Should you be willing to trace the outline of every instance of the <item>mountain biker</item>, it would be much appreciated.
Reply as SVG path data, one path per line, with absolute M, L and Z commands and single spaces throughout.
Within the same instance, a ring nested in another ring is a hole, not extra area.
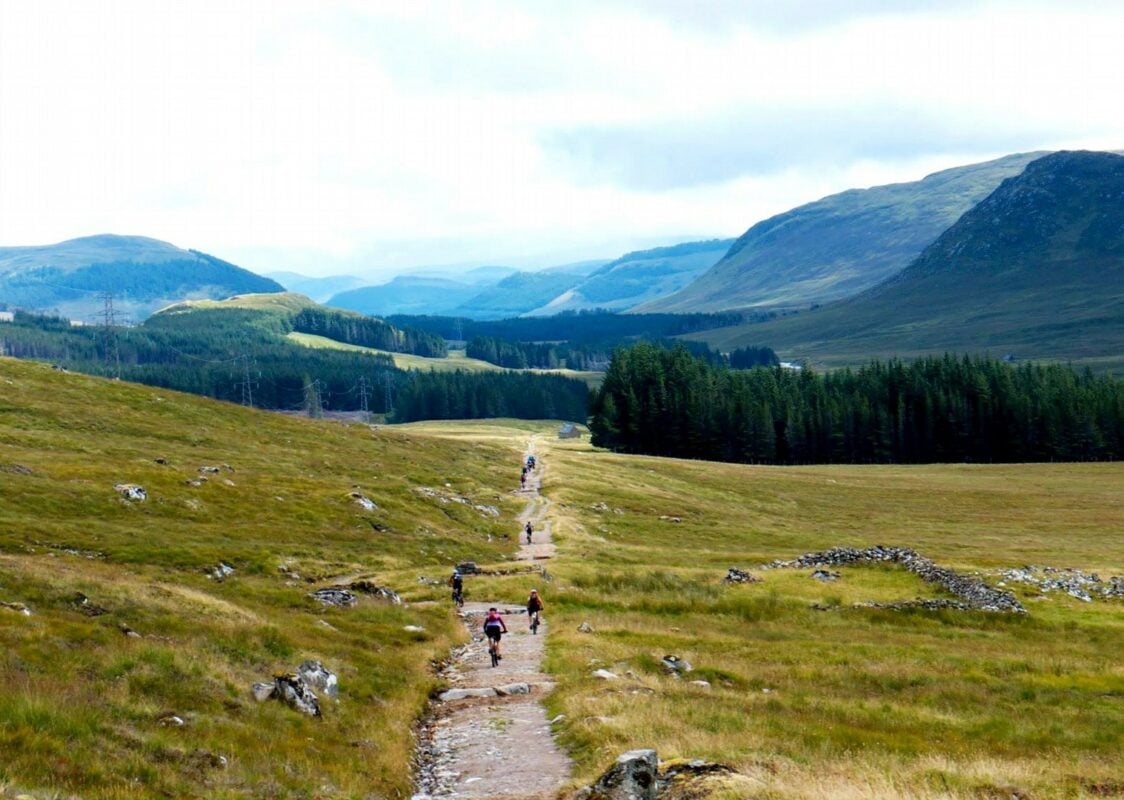
M 544 605 L 536 590 L 532 589 L 529 597 L 527 601 L 527 611 L 531 629 L 533 630 L 538 619 L 538 616 L 543 609 Z
M 526 472 L 524 471 L 522 475 L 520 480 L 521 484 L 521 490 L 525 489 L 526 483 Z
M 526 536 L 527 544 L 531 544 L 532 542 L 533 526 L 531 522 L 527 520 L 525 527 L 525 532 Z
M 486 638 L 494 642 L 493 646 L 498 658 L 502 659 L 502 655 L 500 655 L 500 645 L 501 635 L 508 632 L 503 618 L 495 607 L 491 607 L 488 611 L 483 624 L 483 630 Z
M 454 570 L 447 582 L 452 588 L 452 598 L 455 604 L 463 597 L 463 577 L 458 570 Z

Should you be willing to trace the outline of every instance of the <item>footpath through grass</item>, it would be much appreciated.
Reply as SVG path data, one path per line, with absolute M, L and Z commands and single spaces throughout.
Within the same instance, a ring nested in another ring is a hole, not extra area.
M 1124 467 L 1118 464 L 773 468 L 617 456 L 554 440 L 541 456 L 549 468 L 542 492 L 555 501 L 555 539 L 560 547 L 546 601 L 553 632 L 547 665 L 560 681 L 548 707 L 567 716 L 560 728 L 584 778 L 591 778 L 623 750 L 655 746 L 663 757 L 701 757 L 730 763 L 754 778 L 761 798 L 881 797 L 894 798 L 1092 797 L 1124 795 L 1124 605 L 1119 601 L 1084 603 L 1070 597 L 1011 586 L 1031 612 L 1025 617 L 983 613 L 851 609 L 851 603 L 941 596 L 941 592 L 897 567 L 844 567 L 839 581 L 821 584 L 806 570 L 753 570 L 762 583 L 724 586 L 725 571 L 834 546 L 910 546 L 941 564 L 968 571 L 1033 564 L 1080 568 L 1106 576 L 1124 574 Z M 667 674 L 659 660 L 669 653 L 687 659 L 696 669 L 682 679 Z M 615 672 L 618 681 L 592 677 L 598 667 Z M 577 632 L 586 621 L 596 633 Z
M 37 796 L 100 798 L 199 797 L 399 797 L 410 792 L 411 727 L 437 682 L 429 665 L 464 636 L 441 587 L 419 582 L 419 576 L 442 579 L 457 560 L 500 561 L 513 550 L 514 517 L 524 506 L 503 490 L 522 443 L 514 439 L 457 443 L 384 428 L 295 419 L 169 392 L 55 371 L 44 365 L 0 359 L 0 604 L 0 653 L 0 797 L 31 790 Z M 307 659 L 317 659 L 340 676 L 340 702 L 325 701 L 321 720 L 303 716 L 276 702 L 255 703 L 249 685 L 293 669 Z M 312 590 L 360 575 L 402 593 L 405 606 L 363 597 L 354 608 L 327 608 L 308 596 Z M 127 502 L 113 488 L 118 483 L 141 484 L 149 495 L 145 502 Z M 207 576 L 222 561 L 236 570 L 222 582 Z M 369 512 L 356 504 L 353 491 L 371 499 L 379 508 Z M 473 505 L 497 507 L 498 518 Z

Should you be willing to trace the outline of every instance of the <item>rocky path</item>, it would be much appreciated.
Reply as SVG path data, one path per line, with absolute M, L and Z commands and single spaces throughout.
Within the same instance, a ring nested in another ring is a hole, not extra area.
M 553 687 L 541 669 L 548 626 L 544 620 L 536 636 L 530 633 L 521 597 L 466 603 L 462 615 L 473 640 L 456 654 L 442 674 L 451 687 L 436 704 L 435 712 L 422 733 L 418 757 L 418 793 L 414 798 L 547 798 L 568 780 L 571 764 L 554 740 L 541 698 Z M 540 493 L 543 467 L 530 474 L 523 493 L 529 501 L 519 520 L 521 525 L 530 520 L 536 529 L 530 546 L 522 535 L 517 560 L 546 560 L 554 555 L 550 520 L 546 517 L 550 504 Z M 503 660 L 493 669 L 481 630 L 483 617 L 490 605 L 501 609 L 510 632 L 502 641 Z M 471 594 L 479 596 L 487 591 L 476 579 Z M 534 436 L 527 452 L 534 452 Z

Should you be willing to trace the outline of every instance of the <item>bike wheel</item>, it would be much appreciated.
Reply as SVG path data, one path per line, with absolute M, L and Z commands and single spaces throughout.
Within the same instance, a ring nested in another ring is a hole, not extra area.
M 492 668 L 498 666 L 499 659 L 494 643 L 489 647 L 491 659 Z

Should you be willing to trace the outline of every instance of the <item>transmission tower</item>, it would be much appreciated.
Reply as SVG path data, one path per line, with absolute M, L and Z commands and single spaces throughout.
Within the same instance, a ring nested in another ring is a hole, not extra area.
M 242 404 L 252 408 L 254 407 L 253 394 L 253 387 L 254 381 L 252 380 L 250 366 L 250 356 L 244 353 L 242 357 L 243 367 L 243 379 L 240 383 L 242 396 Z
M 305 398 L 304 403 L 307 415 L 312 418 L 321 418 L 323 415 L 323 409 L 320 390 L 320 382 L 318 379 L 305 384 L 304 389 Z
M 384 408 L 388 417 L 393 413 L 391 376 L 389 372 L 384 373 Z
M 103 310 L 100 315 L 102 322 L 103 334 L 105 345 L 105 362 L 107 367 L 113 367 L 116 379 L 120 379 L 121 372 L 120 367 L 120 356 L 119 341 L 117 332 L 118 318 L 113 305 L 113 293 L 104 291 L 101 296 L 103 303 Z
M 369 388 L 367 384 L 367 380 L 365 376 L 360 376 L 359 381 L 360 402 L 364 420 L 369 420 L 369 413 L 368 394 Z

